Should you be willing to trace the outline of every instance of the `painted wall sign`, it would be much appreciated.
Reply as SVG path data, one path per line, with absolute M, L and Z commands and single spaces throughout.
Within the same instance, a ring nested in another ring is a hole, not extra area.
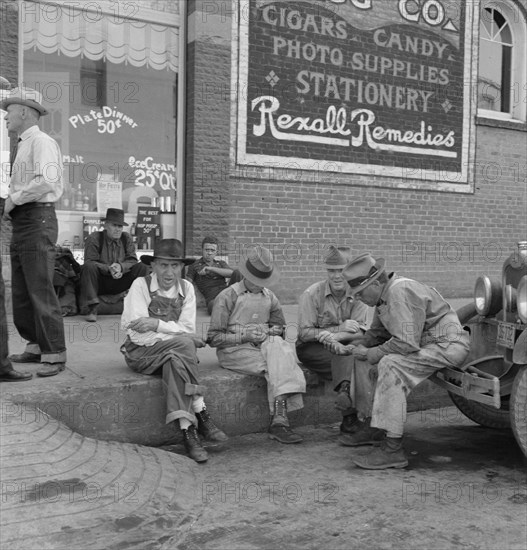
M 416 187 L 416 180 L 432 180 L 450 190 L 469 191 L 470 175 L 468 170 L 471 126 L 470 102 L 472 9 L 463 2 L 427 0 L 332 0 L 313 2 L 302 1 L 242 0 L 240 6 L 239 29 L 238 71 L 236 76 L 239 86 L 237 113 L 237 163 L 244 165 L 291 167 L 312 170 L 328 165 L 330 171 L 376 175 L 412 179 L 410 186 Z

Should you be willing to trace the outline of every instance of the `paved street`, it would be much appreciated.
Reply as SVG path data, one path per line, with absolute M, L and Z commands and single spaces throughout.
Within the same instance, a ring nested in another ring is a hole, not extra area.
M 374 472 L 359 470 L 350 460 L 366 448 L 354 450 L 337 445 L 337 425 L 298 428 L 306 440 L 300 446 L 282 446 L 261 433 L 235 437 L 223 449 L 211 447 L 209 463 L 199 466 L 183 456 L 180 445 L 159 449 L 119 443 L 96 441 L 76 434 L 44 415 L 2 416 L 1 428 L 2 504 L 2 547 L 10 550 L 55 549 L 222 549 L 409 548 L 453 548 L 524 549 L 527 535 L 527 493 L 525 461 L 511 434 L 483 429 L 461 416 L 454 407 L 410 413 L 406 444 L 410 462 L 408 469 Z

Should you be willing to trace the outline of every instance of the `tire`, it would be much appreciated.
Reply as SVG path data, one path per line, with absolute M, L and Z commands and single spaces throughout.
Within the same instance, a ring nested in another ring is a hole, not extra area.
M 509 402 L 506 396 L 502 396 L 502 407 L 499 409 L 477 402 L 472 401 L 458 395 L 449 392 L 449 396 L 457 408 L 466 416 L 471 420 L 485 427 L 495 429 L 511 429 L 511 419 L 509 409 Z
M 524 455 L 527 457 L 527 366 L 523 366 L 518 373 L 514 380 L 511 396 L 510 407 L 510 417 L 512 429 L 516 439 Z

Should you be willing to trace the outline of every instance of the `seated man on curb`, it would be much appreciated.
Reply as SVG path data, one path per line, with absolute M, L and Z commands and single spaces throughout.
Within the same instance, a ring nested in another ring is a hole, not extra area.
M 135 248 L 131 235 L 123 231 L 123 227 L 128 225 L 124 220 L 124 210 L 108 208 L 104 222 L 104 230 L 92 233 L 87 237 L 84 248 L 84 263 L 81 270 L 80 279 L 80 310 L 87 309 L 86 321 L 93 322 L 97 321 L 97 308 L 99 304 L 99 295 L 109 294 L 116 295 L 128 290 L 135 278 L 148 275 L 148 268 L 142 263 L 137 260 Z
M 127 364 L 135 372 L 150 375 L 161 369 L 167 395 L 167 406 L 166 423 L 177 421 L 182 432 L 184 444 L 189 456 L 197 462 L 205 462 L 209 457 L 199 438 L 198 433 L 206 440 L 216 443 L 226 441 L 227 437 L 213 422 L 205 406 L 203 394 L 204 388 L 199 385 L 198 376 L 196 347 L 202 347 L 206 344 L 196 335 L 196 304 L 193 285 L 181 279 L 181 270 L 190 260 L 183 257 L 183 245 L 178 239 L 164 239 L 156 243 L 153 256 L 143 256 L 141 260 L 152 264 L 152 274 L 134 281 L 125 299 L 121 325 L 127 332 L 127 338 L 121 349 Z
M 292 431 L 289 426 L 287 410 L 293 411 L 304 407 L 301 394 L 305 392 L 306 386 L 304 374 L 297 364 L 294 351 L 290 345 L 282 339 L 285 320 L 281 306 L 276 296 L 266 287 L 275 283 L 280 277 L 270 252 L 267 248 L 258 246 L 249 252 L 246 262 L 239 266 L 239 271 L 245 279 L 230 286 L 219 294 L 214 305 L 207 341 L 211 347 L 216 347 L 218 359 L 222 367 L 236 372 L 266 377 L 267 383 L 267 390 L 271 419 L 269 430 L 269 437 L 283 443 L 298 443 L 302 441 L 302 437 Z
M 185 278 L 189 281 L 194 283 L 198 289 L 204 296 L 209 314 L 211 315 L 215 297 L 223 290 L 227 287 L 226 278 L 232 277 L 233 271 L 224 260 L 215 260 L 218 250 L 218 241 L 215 237 L 207 236 L 202 240 L 202 257 L 194 262 L 187 268 Z
M 330 246 L 324 261 L 327 272 L 327 279 L 313 284 L 300 296 L 298 314 L 298 335 L 296 345 L 297 356 L 304 366 L 324 379 L 333 381 L 334 390 L 338 393 L 335 406 L 341 410 L 343 417 L 340 430 L 343 435 L 356 432 L 361 425 L 357 415 L 357 407 L 359 402 L 361 416 L 369 417 L 374 385 L 366 369 L 355 369 L 353 357 L 345 357 L 332 354 L 324 344 L 333 341 L 343 341 L 348 336 L 366 330 L 368 307 L 360 301 L 354 299 L 342 273 L 348 259 L 335 246 Z M 368 403 L 364 409 L 363 402 Z
M 378 447 L 374 447 L 370 453 L 353 459 L 355 464 L 366 469 L 402 468 L 409 465 L 402 446 L 402 439 L 406 417 L 407 396 L 415 386 L 443 367 L 461 366 L 469 353 L 469 335 L 463 328 L 455 312 L 436 290 L 417 281 L 399 276 L 394 273 L 387 274 L 384 267 L 385 261 L 381 258 L 375 259 L 369 254 L 363 254 L 347 264 L 343 273 L 354 296 L 366 304 L 376 308 L 371 327 L 365 334 L 351 336 L 351 344 L 333 343 L 332 348 L 337 354 L 351 354 L 356 358 L 378 365 L 378 375 L 373 404 L 371 426 L 363 428 L 370 431 L 370 440 L 374 438 L 374 429 L 386 431 L 386 436 Z

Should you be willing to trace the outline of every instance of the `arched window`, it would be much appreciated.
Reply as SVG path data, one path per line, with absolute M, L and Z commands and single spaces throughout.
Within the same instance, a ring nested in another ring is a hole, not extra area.
M 478 111 L 481 115 L 496 118 L 525 120 L 525 96 L 527 92 L 526 77 L 526 23 L 524 14 L 517 5 L 509 1 L 482 1 L 480 17 L 479 57 L 478 80 Z

